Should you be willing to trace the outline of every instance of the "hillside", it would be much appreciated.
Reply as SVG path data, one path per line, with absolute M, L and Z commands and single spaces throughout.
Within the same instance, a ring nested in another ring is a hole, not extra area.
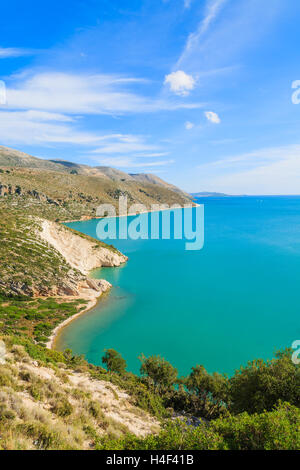
M 177 369 L 160 356 L 139 357 L 141 363 L 140 376 L 126 371 L 126 361 L 115 350 L 99 351 L 99 359 L 107 368 L 90 364 L 70 350 L 60 352 L 53 350 L 53 335 L 64 325 L 93 306 L 99 297 L 109 291 L 111 285 L 104 279 L 96 280 L 90 277 L 90 270 L 103 266 L 117 266 L 128 261 L 126 257 L 113 247 L 64 226 L 56 220 L 92 217 L 101 202 L 110 202 L 116 206 L 119 195 L 126 194 L 129 202 L 143 202 L 147 207 L 154 202 L 177 203 L 189 200 L 185 196 L 161 184 L 151 175 L 127 175 L 114 169 L 100 168 L 93 170 L 103 172 L 102 176 L 85 173 L 71 173 L 68 164 L 61 167 L 30 168 L 18 166 L 2 166 L 0 173 L 0 450 L 88 449 L 105 450 L 217 450 L 300 449 L 300 382 L 299 365 L 292 362 L 290 350 L 278 352 L 272 361 L 254 360 L 235 372 L 232 378 L 217 373 L 209 374 L 202 365 L 196 365 L 199 358 L 195 357 L 195 366 L 186 377 L 178 377 Z M 14 156 L 24 162 L 23 155 Z M 45 165 L 61 165 L 54 161 Z M 33 158 L 31 165 L 39 163 Z
M 174 186 L 167 183 L 153 175 L 131 175 L 113 168 L 100 166 L 92 167 L 63 160 L 49 160 L 41 159 L 7 147 L 0 146 L 0 168 L 3 172 L 0 179 L 0 195 L 4 194 L 6 190 L 5 185 L 12 185 L 19 186 L 26 191 L 38 191 L 50 199 L 54 198 L 58 203 L 57 199 L 68 202 L 69 199 L 76 200 L 81 204 L 86 205 L 85 210 L 93 210 L 96 204 L 107 202 L 115 203 L 121 193 L 127 195 L 130 203 L 138 202 L 144 204 L 148 207 L 154 203 L 182 204 L 190 202 L 190 196 Z M 6 175 L 13 174 L 13 178 Z
M 0 209 L 0 256 L 1 260 L 0 271 L 0 290 L 6 294 L 37 296 L 80 296 L 80 290 L 91 287 L 91 283 L 87 277 L 88 272 L 95 268 L 103 266 L 117 266 L 126 261 L 126 257 L 113 248 L 108 246 L 103 243 L 78 234 L 66 227 L 31 216 L 21 215 L 17 212 L 7 213 Z M 62 247 L 67 246 L 73 248 L 72 254 L 67 255 L 67 250 Z M 79 253 L 85 256 L 85 263 L 79 262 L 80 258 Z
M 0 366 L 0 450 L 33 450 L 70 449 L 92 450 L 106 434 L 119 438 L 130 433 L 142 437 L 159 430 L 159 421 L 148 413 L 135 406 L 132 398 L 129 394 L 107 380 L 92 378 L 89 370 L 82 360 L 58 353 L 47 356 L 39 348 L 31 347 L 29 355 L 25 348 L 28 342 L 23 345 L 17 340 L 4 338 L 6 351 L 5 363 Z
M 88 363 L 68 350 L 61 352 L 48 349 L 46 345 L 55 328 L 87 308 L 89 300 L 96 297 L 110 287 L 102 280 L 96 286 L 86 273 L 92 267 L 123 262 L 127 259 L 113 248 L 48 220 L 22 214 L 12 207 L 12 212 L 1 211 L 0 246 L 0 450 L 58 449 L 165 450 L 264 450 L 300 449 L 300 380 L 299 367 L 291 361 L 291 351 L 280 351 L 272 361 L 256 360 L 237 370 L 231 379 L 218 373 L 210 374 L 201 365 L 196 365 L 188 376 L 179 378 L 176 368 L 159 356 L 141 357 L 141 377 L 126 371 L 126 361 L 112 349 L 106 352 L 108 370 Z M 99 349 L 99 360 L 103 353 Z
M 190 198 L 190 195 L 177 187 L 173 185 L 166 182 L 157 176 L 153 174 L 147 174 L 141 173 L 143 174 L 130 174 L 131 177 L 136 181 L 141 183 L 150 184 L 161 186 L 166 188 L 177 193 L 186 197 L 186 198 Z

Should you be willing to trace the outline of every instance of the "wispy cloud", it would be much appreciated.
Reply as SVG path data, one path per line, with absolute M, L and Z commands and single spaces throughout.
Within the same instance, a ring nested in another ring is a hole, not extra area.
M 35 53 L 37 51 L 31 50 L 33 49 L 16 48 L 11 47 L 9 48 L 1 48 L 0 46 L 0 59 L 8 58 L 23 57 L 21 56 L 31 55 Z
M 185 128 L 186 130 L 190 130 L 194 128 L 195 124 L 192 122 L 189 121 L 185 122 Z
M 177 100 L 167 100 L 138 94 L 130 89 L 133 84 L 140 83 L 145 83 L 145 80 L 133 77 L 124 77 L 102 74 L 93 75 L 81 74 L 72 74 L 53 72 L 38 73 L 28 77 L 22 75 L 20 80 L 12 85 L 7 84 L 7 107 L 11 109 L 32 109 L 69 114 L 116 114 L 157 112 L 162 110 L 169 111 L 180 109 L 192 109 L 202 107 L 202 103 L 182 103 Z
M 177 66 L 181 64 L 186 57 L 187 54 L 191 52 L 194 47 L 198 45 L 199 42 L 202 37 L 208 30 L 210 26 L 214 21 L 217 17 L 227 0 L 207 0 L 205 8 L 204 18 L 200 21 L 197 28 L 194 32 L 189 35 L 182 53 L 178 61 Z
M 236 155 L 232 156 L 228 156 L 210 163 L 201 165 L 198 167 L 201 168 L 205 166 L 209 167 L 228 168 L 240 169 L 246 167 L 255 167 L 266 164 L 266 163 L 289 159 L 289 158 L 300 157 L 300 145 L 296 144 L 297 145 L 292 145 L 276 147 L 272 147 L 260 149 L 250 152 Z
M 81 131 L 77 126 L 75 121 L 69 117 L 61 114 L 31 110 L 29 111 L 4 111 L 0 112 L 0 141 L 8 145 L 24 144 L 37 145 L 53 143 L 61 143 L 87 145 L 96 145 L 101 142 L 101 138 L 96 133 Z
M 93 154 L 105 154 L 103 155 L 112 154 L 124 154 L 141 152 L 146 151 L 151 151 L 159 149 L 154 145 L 145 143 L 141 138 L 132 136 L 122 136 L 109 142 L 99 147 L 92 151 Z
M 204 180 L 198 183 L 203 186 L 208 190 L 212 190 L 236 194 L 300 194 L 300 144 L 293 145 L 259 149 L 255 151 L 247 153 L 224 158 L 211 163 L 200 165 L 198 167 L 201 171 L 201 176 Z
M 152 168 L 164 166 L 174 163 L 174 159 L 160 160 L 157 158 L 169 155 L 169 152 L 164 151 L 162 147 L 148 143 L 146 137 L 135 135 L 108 135 L 103 137 L 103 141 L 100 146 L 90 152 L 90 157 L 99 164 L 104 165 L 126 168 Z M 156 160 L 150 160 L 154 158 Z
M 170 154 L 170 152 L 156 152 L 158 153 L 137 154 L 136 157 L 141 158 L 151 158 L 156 157 L 154 158 L 166 156 Z
M 160 167 L 167 166 L 173 164 L 175 161 L 171 159 L 167 160 L 155 161 L 144 163 L 146 162 L 141 162 L 136 159 L 132 157 L 99 157 L 96 162 L 100 165 L 116 167 L 127 169 L 134 168 L 153 168 L 155 171 L 155 168 Z

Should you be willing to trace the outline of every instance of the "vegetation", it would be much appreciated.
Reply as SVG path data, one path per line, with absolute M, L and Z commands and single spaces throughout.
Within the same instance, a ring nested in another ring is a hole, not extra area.
M 90 380 L 86 374 L 88 367 L 81 358 L 48 350 L 23 337 L 4 337 L 7 351 L 5 364 L 0 365 L 0 450 L 7 450 L 94 449 L 104 435 L 117 439 L 130 434 L 134 428 L 138 434 L 143 435 L 146 422 L 152 432 L 158 431 L 157 423 L 141 410 L 136 409 L 127 399 L 119 396 L 119 389 L 107 381 Z M 117 414 L 118 420 L 111 417 Z
M 87 217 L 95 217 L 98 205 L 110 203 L 118 210 L 119 196 L 127 196 L 129 206 L 135 203 L 140 203 L 149 208 L 153 204 L 179 204 L 183 205 L 192 202 L 187 196 L 160 185 L 151 183 L 132 180 L 115 180 L 103 175 L 98 177 L 91 174 L 76 174 L 68 172 L 31 168 L 15 168 L 9 167 L 0 174 L 0 192 L 1 206 L 7 211 L 16 209 L 25 213 L 56 221 L 76 220 Z
M 69 301 L 64 301 L 64 299 L 47 298 L 47 299 L 36 298 L 32 299 L 27 297 L 7 297 L 0 294 L 0 334 L 11 335 L 26 335 L 34 340 L 41 345 L 45 345 L 54 328 L 69 317 L 77 313 L 85 307 L 86 301 L 80 299 Z
M 265 412 L 261 414 L 248 415 L 247 413 L 220 419 L 211 422 L 208 426 L 203 423 L 196 427 L 191 426 L 179 420 L 175 421 L 168 421 L 158 435 L 151 435 L 143 439 L 137 437 L 133 435 L 128 435 L 118 440 L 113 440 L 106 437 L 95 447 L 100 450 L 186 450 L 292 450 L 300 449 L 300 410 L 287 403 L 279 404 L 272 412 Z
M 76 283 L 84 278 L 81 273 L 69 265 L 59 252 L 42 240 L 38 235 L 40 228 L 40 220 L 22 213 L 16 210 L 7 211 L 2 209 L 0 201 L 0 289 L 4 295 L 13 295 L 24 294 L 28 296 L 32 296 L 36 294 L 47 296 L 64 289 L 65 284 Z
M 143 354 L 140 358 L 142 364 L 140 370 L 142 376 L 147 376 L 149 380 L 149 384 L 152 384 L 155 392 L 159 393 L 160 395 L 167 391 L 171 389 L 174 384 L 176 383 L 178 372 L 169 362 L 159 356 L 152 356 L 147 359 Z
M 0 366 L 0 431 L 2 448 L 74 449 L 78 448 L 115 449 L 215 450 L 300 449 L 300 380 L 299 367 L 291 362 L 291 354 L 288 350 L 278 353 L 272 361 L 256 361 L 239 370 L 230 378 L 217 374 L 208 374 L 202 366 L 195 366 L 188 377 L 177 379 L 177 370 L 161 357 L 141 357 L 143 375 L 139 376 L 126 372 L 124 359 L 114 350 L 107 350 L 103 358 L 109 370 L 89 364 L 82 357 L 74 355 L 70 349 L 63 353 L 49 350 L 28 337 L 24 332 L 19 332 L 18 336 L 3 337 L 8 349 L 7 364 Z M 86 392 L 86 384 L 83 388 L 70 386 L 74 372 L 85 380 L 92 380 L 93 384 L 106 383 L 106 390 L 118 404 L 119 400 L 118 389 L 126 390 L 134 407 L 133 414 L 147 420 L 147 412 L 157 417 L 161 423 L 161 431 L 153 424 L 148 426 L 150 434 L 145 437 L 133 434 L 127 426 L 108 419 L 105 401 L 100 404 L 98 398 Z M 260 392 L 255 398 L 255 386 L 259 390 L 261 384 L 270 384 L 266 391 L 266 408 L 261 410 Z M 24 409 L 23 395 L 24 390 L 35 404 L 34 412 Z M 59 381 L 54 384 L 49 374 Z M 284 402 L 280 396 L 284 390 Z
M 255 360 L 238 370 L 231 378 L 217 373 L 209 374 L 202 365 L 195 365 L 187 377 L 178 377 L 178 370 L 160 356 L 141 357 L 140 377 L 126 371 L 126 360 L 114 349 L 106 350 L 102 360 L 107 369 L 90 364 L 70 350 L 60 352 L 47 349 L 45 345 L 53 329 L 56 325 L 85 307 L 85 301 L 60 294 L 83 280 L 83 275 L 71 267 L 56 250 L 39 238 L 40 216 L 53 220 L 93 216 L 100 202 L 117 204 L 119 194 L 126 194 L 130 201 L 148 204 L 155 202 L 181 202 L 185 197 L 162 186 L 147 183 L 147 176 L 133 180 L 127 175 L 103 169 L 107 174 L 93 176 L 88 169 L 49 162 L 42 169 L 32 156 L 35 169 L 10 167 L 0 169 L 0 341 L 4 341 L 6 349 L 5 363 L 0 355 L 0 449 L 116 449 L 215 450 L 300 449 L 300 367 L 291 361 L 291 350 L 280 351 L 271 361 Z M 94 240 L 95 247 L 105 245 Z
M 124 374 L 126 367 L 126 362 L 118 352 L 117 352 L 113 349 L 109 349 L 107 350 L 106 350 L 105 354 L 102 359 L 102 363 L 106 365 L 109 372 L 114 372 L 120 374 Z
M 159 449 L 168 450 L 273 450 L 300 449 L 300 398 L 299 367 L 291 362 L 290 351 L 279 352 L 271 362 L 255 361 L 260 381 L 268 381 L 271 371 L 281 371 L 274 382 L 278 384 L 281 378 L 296 387 L 287 387 L 284 403 L 275 393 L 269 403 L 270 409 L 261 411 L 260 400 L 253 402 L 252 410 L 238 410 L 240 396 L 248 388 L 243 381 L 239 381 L 245 370 L 250 371 L 253 363 L 237 371 L 232 378 L 207 373 L 203 367 L 198 366 L 192 369 L 191 374 L 170 384 L 174 379 L 174 370 L 163 359 L 156 357 L 142 358 L 143 364 L 155 364 L 155 374 L 164 371 L 167 387 L 156 381 L 154 394 L 153 368 L 143 368 L 145 374 L 139 377 L 127 372 L 124 367 L 113 372 L 87 363 L 82 357 L 73 355 L 72 351 L 56 352 L 36 344 L 24 334 L 16 337 L 3 336 L 8 350 L 7 364 L 0 366 L 0 431 L 2 448 L 41 449 L 66 449 L 89 448 L 119 450 Z M 157 433 L 158 427 L 154 423 L 149 426 L 150 434 L 145 437 L 133 434 L 127 426 L 108 417 L 106 401 L 99 402 L 100 396 L 93 396 L 85 383 L 84 387 L 75 386 L 73 376 L 75 370 L 78 383 L 78 375 L 94 384 L 106 383 L 106 394 L 110 393 L 116 404 L 120 402 L 118 389 L 126 390 L 131 397 L 133 414 L 143 420 L 147 419 L 146 411 L 156 416 L 161 420 L 161 431 Z M 109 359 L 121 358 L 115 350 L 105 352 L 105 357 Z M 30 396 L 30 404 L 23 401 L 24 392 Z M 252 396 L 251 386 L 248 397 Z M 116 363 L 124 365 L 124 360 Z
M 130 434 L 117 440 L 105 436 L 97 445 L 97 449 L 124 450 L 139 450 L 143 449 L 156 450 L 277 450 L 300 449 L 300 368 L 291 361 L 291 351 L 278 352 L 272 361 L 265 362 L 261 360 L 249 363 L 247 367 L 239 369 L 231 379 L 219 374 L 208 374 L 203 366 L 194 367 L 188 377 L 178 380 L 175 376 L 176 369 L 159 357 L 142 358 L 142 371 L 149 380 L 142 379 L 150 388 L 154 386 L 159 393 L 164 407 L 173 406 L 171 414 L 180 418 L 166 420 L 159 435 L 151 435 L 143 439 Z M 262 406 L 263 386 L 265 386 L 265 407 Z

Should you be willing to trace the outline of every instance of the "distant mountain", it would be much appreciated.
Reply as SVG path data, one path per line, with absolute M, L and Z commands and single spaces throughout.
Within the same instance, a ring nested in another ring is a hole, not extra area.
M 98 205 L 110 203 L 118 210 L 119 196 L 126 196 L 129 206 L 136 203 L 142 204 L 150 209 L 153 204 L 178 204 L 182 206 L 191 202 L 191 197 L 174 186 L 152 175 L 131 175 L 113 168 L 100 166 L 94 167 L 79 164 L 63 160 L 44 160 L 7 147 L 0 147 L 0 202 L 9 208 L 13 207 L 32 215 L 36 215 L 53 220 L 74 220 L 96 216 Z M 2 198 L 1 196 L 11 196 Z
M 211 192 L 199 192 L 197 193 L 191 193 L 191 196 L 195 198 L 206 197 L 228 197 L 229 195 L 223 193 Z
M 137 182 L 145 184 L 151 184 L 160 186 L 180 194 L 185 197 L 190 198 L 190 195 L 173 185 L 166 182 L 155 175 L 151 174 L 129 174 L 117 169 L 105 166 L 98 166 L 92 167 L 88 165 L 80 164 L 60 159 L 55 159 L 47 160 L 35 157 L 20 151 L 6 147 L 0 145 L 0 167 L 13 168 L 22 168 L 41 169 L 81 175 L 93 176 L 108 179 L 114 182 Z
M 2 146 L 0 146 L 0 167 L 9 167 L 32 168 L 38 168 L 51 170 L 56 171 L 62 171 L 63 167 L 55 162 L 48 160 L 43 160 L 20 151 Z

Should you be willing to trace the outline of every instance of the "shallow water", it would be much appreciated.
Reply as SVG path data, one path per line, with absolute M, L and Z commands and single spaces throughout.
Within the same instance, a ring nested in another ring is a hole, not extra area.
M 203 364 L 209 372 L 217 371 L 232 374 L 236 368 L 255 358 L 271 358 L 275 350 L 291 346 L 293 341 L 300 338 L 299 310 L 300 306 L 300 197 L 237 197 L 233 198 L 207 198 L 198 201 L 205 204 L 205 243 L 202 251 L 186 251 L 182 240 L 117 240 L 112 243 L 130 257 L 128 263 L 119 268 L 102 268 L 92 273 L 95 277 L 108 279 L 114 286 L 108 295 L 103 296 L 96 308 L 68 325 L 59 336 L 57 343 L 59 350 L 69 347 L 79 354 L 84 354 L 89 361 L 100 366 L 104 348 L 114 348 L 122 354 L 128 363 L 128 370 L 138 372 L 140 363 L 138 357 L 142 352 L 146 355 L 160 354 L 178 368 L 180 374 L 187 374 L 195 364 Z M 95 237 L 97 220 L 67 224 L 73 228 Z

